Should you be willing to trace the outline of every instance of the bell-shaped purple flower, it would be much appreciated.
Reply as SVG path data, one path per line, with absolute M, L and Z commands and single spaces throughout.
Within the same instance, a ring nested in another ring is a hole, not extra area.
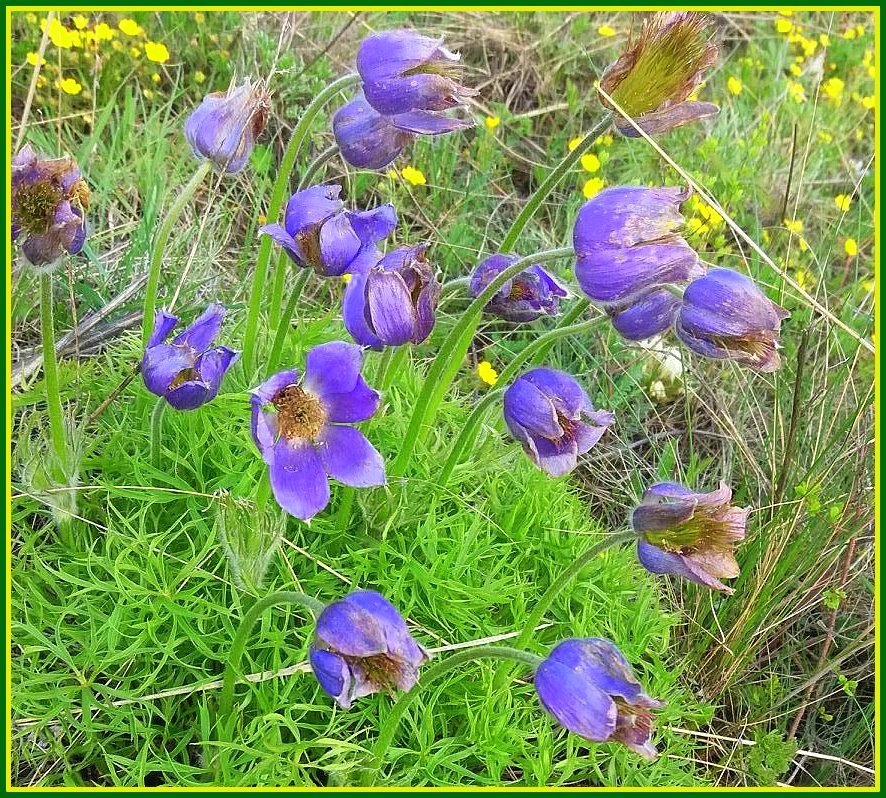
M 741 573 L 733 552 L 736 543 L 744 538 L 749 510 L 731 505 L 732 492 L 726 484 L 709 493 L 696 493 L 677 483 L 658 483 L 645 490 L 641 503 L 632 511 L 631 526 L 639 536 L 637 551 L 641 564 L 652 573 L 677 575 L 712 589 L 729 593 L 734 592 L 721 582 L 721 578 L 734 578 Z
M 89 205 L 89 190 L 75 161 L 70 158 L 49 159 L 38 155 L 27 143 L 11 160 L 11 237 L 14 242 L 21 238 L 22 254 L 32 265 L 40 267 L 55 264 L 65 253 L 76 254 L 81 251 L 86 237 L 84 215 Z
M 226 347 L 212 345 L 220 332 L 225 310 L 221 304 L 214 303 L 197 319 L 169 343 L 165 342 L 178 322 L 178 317 L 161 310 L 156 313 L 154 327 L 142 360 L 141 370 L 145 386 L 156 395 L 165 398 L 171 406 L 179 410 L 193 410 L 214 399 L 218 392 L 225 373 L 238 357 L 238 353 Z
M 578 456 L 587 452 L 599 441 L 605 431 L 614 421 L 614 415 L 607 411 L 595 410 L 585 391 L 573 377 L 563 372 L 545 368 L 537 368 L 524 373 L 505 392 L 503 399 L 504 419 L 511 433 L 521 444 L 527 455 L 537 467 L 556 477 L 563 476 L 576 468 Z
M 471 127 L 472 123 L 433 112 L 410 112 L 388 116 L 379 113 L 360 95 L 336 111 L 333 120 L 333 132 L 342 155 L 349 164 L 358 168 L 371 169 L 380 169 L 390 164 L 417 135 L 439 135 Z
M 380 113 L 389 116 L 418 111 L 443 111 L 460 104 L 478 92 L 460 85 L 463 69 L 459 56 L 443 47 L 443 40 L 423 36 L 410 28 L 384 31 L 364 38 L 357 53 L 356 66 L 363 83 L 363 92 L 368 103 Z
M 569 296 L 568 292 L 560 282 L 538 264 L 534 264 L 505 283 L 486 305 L 485 311 L 505 320 L 515 322 L 527 322 L 535 320 L 544 315 L 554 316 L 558 313 L 560 299 Z M 494 254 L 480 261 L 473 273 L 470 284 L 470 293 L 477 298 L 495 277 L 519 259 L 517 255 Z
M 433 269 L 425 257 L 427 245 L 419 244 L 414 246 L 402 246 L 388 253 L 374 266 L 362 272 L 355 271 L 345 291 L 343 306 L 343 316 L 346 329 L 359 344 L 377 349 L 386 346 L 398 346 L 408 343 L 419 344 L 429 336 L 435 322 L 435 312 L 441 288 Z
M 420 667 L 431 657 L 423 647 L 413 639 L 405 622 L 393 605 L 376 591 L 362 590 L 353 592 L 341 600 L 328 605 L 318 618 L 315 635 L 309 654 L 311 667 L 321 687 L 344 709 L 349 708 L 355 699 L 382 691 L 409 690 L 417 683 Z
M 351 487 L 369 487 L 385 484 L 384 462 L 381 456 L 360 431 L 349 425 L 371 418 L 379 404 L 379 393 L 368 386 L 361 374 L 363 354 L 359 346 L 338 340 L 314 347 L 307 355 L 305 373 L 302 377 L 296 369 L 276 373 L 252 392 L 252 436 L 268 467 L 273 494 L 281 507 L 295 517 L 307 521 L 327 506 L 330 498 L 329 476 Z
M 557 645 L 539 666 L 534 677 L 535 689 L 545 709 L 568 730 L 592 742 L 619 742 L 645 758 L 654 759 L 658 754 L 651 741 L 653 718 L 651 710 L 663 707 L 664 703 L 649 697 L 636 679 L 630 665 L 615 645 L 605 638 L 568 639 Z
M 340 276 L 348 272 L 362 269 L 376 262 L 381 255 L 376 245 L 394 231 L 398 218 L 392 204 L 386 204 L 372 210 L 354 212 L 346 210 L 340 197 L 341 185 L 320 185 L 308 188 L 293 194 L 287 203 L 283 225 L 269 224 L 262 227 L 259 232 L 272 237 L 296 264 L 304 268 L 311 268 L 321 276 Z
M 687 287 L 677 316 L 675 329 L 678 337 L 687 347 L 708 358 L 732 360 L 739 364 L 763 372 L 771 372 L 779 369 L 780 361 L 778 351 L 781 322 L 790 315 L 787 311 L 766 297 L 753 280 L 733 270 L 718 268 L 695 280 Z
M 187 119 L 184 127 L 185 135 L 196 156 L 210 160 L 219 169 L 228 173 L 235 173 L 241 170 L 248 161 L 256 140 L 264 129 L 267 122 L 270 109 L 270 98 L 263 81 L 246 82 L 239 86 L 233 86 L 226 91 L 209 93 Z

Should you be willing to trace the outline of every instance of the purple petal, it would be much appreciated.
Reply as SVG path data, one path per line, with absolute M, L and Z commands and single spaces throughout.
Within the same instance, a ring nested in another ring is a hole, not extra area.
M 524 373 L 520 379 L 528 381 L 546 396 L 553 404 L 556 409 L 571 418 L 578 418 L 579 414 L 583 412 L 588 413 L 593 412 L 594 408 L 584 390 L 574 377 L 562 371 L 545 368 L 535 368 Z
M 636 124 L 648 135 L 654 135 L 667 132 L 673 129 L 693 122 L 699 119 L 708 117 L 718 114 L 720 109 L 717 105 L 705 102 L 684 101 L 660 110 L 648 113 L 635 120 Z M 639 137 L 639 133 L 626 120 L 618 119 L 615 124 L 619 132 L 627 137 Z
M 239 357 L 239 353 L 226 347 L 221 346 L 204 352 L 197 360 L 194 368 L 202 380 L 213 387 L 213 397 L 217 394 L 224 376 L 228 369 Z
M 635 341 L 644 340 L 667 331 L 673 324 L 680 306 L 680 299 L 665 288 L 648 293 L 636 300 L 628 308 L 614 313 L 612 323 L 621 336 L 628 340 Z
M 342 306 L 342 312 L 345 328 L 357 343 L 363 346 L 378 349 L 383 347 L 382 341 L 372 332 L 366 320 L 366 271 L 353 272 L 350 281 L 345 289 Z
M 250 392 L 259 399 L 262 403 L 269 403 L 279 391 L 288 386 L 298 384 L 300 376 L 300 372 L 296 369 L 292 369 L 279 372 L 270 377 Z
M 383 458 L 361 432 L 353 427 L 327 425 L 316 441 L 316 446 L 328 475 L 342 483 L 354 487 L 371 487 L 385 484 L 385 467 Z
M 148 348 L 153 347 L 165 341 L 178 322 L 178 317 L 167 312 L 162 309 L 156 311 L 153 330 L 148 343 Z
M 551 441 L 543 437 L 534 436 L 535 451 L 537 455 L 536 465 L 554 477 L 562 477 L 574 470 L 577 464 L 578 447 L 576 439 L 570 435 L 558 441 Z
M 288 234 L 284 228 L 277 224 L 269 224 L 261 227 L 258 231 L 262 234 L 268 235 L 279 245 L 280 245 L 289 256 L 297 265 L 302 266 L 306 265 L 303 255 L 300 248 L 294 238 Z
M 218 389 L 201 380 L 189 380 L 180 384 L 166 393 L 166 398 L 170 405 L 179 410 L 185 411 L 196 409 L 215 397 Z
M 577 422 L 576 426 L 573 433 L 576 444 L 577 451 L 577 455 L 582 455 L 586 453 L 598 443 L 606 431 L 608 424 L 604 426 L 593 426 L 583 422 Z
M 641 533 L 664 531 L 689 520 L 694 517 L 696 504 L 694 499 L 689 498 L 681 500 L 676 500 L 672 503 L 664 504 L 641 504 L 632 510 L 631 525 L 634 531 Z
M 290 197 L 286 205 L 284 227 L 289 235 L 294 238 L 323 222 L 343 210 L 344 204 L 339 198 L 341 191 L 341 186 L 336 184 L 313 186 L 297 192 Z
M 363 352 L 359 346 L 342 341 L 335 341 L 313 347 L 307 354 L 303 388 L 318 398 L 325 406 L 328 396 L 339 394 L 349 394 L 354 390 L 360 377 L 363 360 Z
M 404 280 L 398 273 L 379 270 L 374 270 L 367 275 L 367 300 L 369 316 L 375 333 L 381 341 L 390 346 L 398 346 L 410 342 L 418 321 L 416 308 L 412 305 L 412 298 Z
M 335 423 L 354 423 L 366 420 L 372 417 L 378 408 L 380 400 L 379 392 L 370 387 L 361 375 L 351 391 L 339 393 L 327 393 L 324 397 L 323 402 L 328 421 Z
M 329 504 L 330 492 L 327 476 L 321 459 L 313 446 L 306 442 L 290 442 L 281 438 L 272 448 L 269 465 L 270 482 L 274 496 L 280 506 L 287 512 L 304 521 L 308 521 Z
M 312 670 L 322 689 L 328 694 L 344 709 L 348 709 L 352 703 L 351 688 L 352 680 L 350 671 L 345 660 L 336 654 L 311 646 L 309 652 L 309 659 Z
M 615 730 L 617 711 L 614 701 L 590 681 L 556 660 L 547 659 L 537 669 L 534 679 L 536 690 L 543 706 L 562 726 L 588 740 L 599 742 L 607 741 Z
M 213 303 L 205 310 L 203 314 L 173 340 L 173 345 L 186 346 L 198 352 L 202 352 L 211 346 L 220 331 L 225 312 L 224 306 L 219 303 Z
M 141 369 L 144 383 L 148 390 L 159 396 L 166 396 L 170 385 L 178 374 L 183 370 L 193 368 L 196 361 L 196 354 L 191 350 L 185 347 L 163 344 L 147 348 L 143 356 Z
M 437 112 L 425 111 L 414 111 L 399 114 L 389 117 L 391 124 L 400 131 L 413 134 L 440 135 L 460 130 L 469 129 L 475 126 L 473 120 L 467 120 L 449 116 Z
M 353 229 L 363 244 L 376 243 L 384 240 L 393 233 L 397 225 L 397 214 L 392 204 L 388 203 L 371 210 L 347 213 Z
M 342 155 L 349 164 L 358 168 L 380 169 L 390 164 L 413 137 L 413 134 L 399 129 L 392 124 L 392 120 L 379 114 L 360 96 L 339 109 L 333 117 L 333 133 Z
M 513 383 L 506 391 L 503 398 L 503 409 L 505 421 L 510 429 L 514 423 L 535 436 L 542 436 L 553 440 L 561 437 L 563 433 L 555 408 L 550 398 L 524 376 Z
M 387 653 L 388 649 L 387 636 L 392 635 L 396 638 L 400 633 L 400 625 L 406 626 L 398 613 L 396 623 L 386 612 L 382 614 L 376 610 L 365 609 L 347 598 L 330 604 L 323 611 L 317 621 L 316 628 L 316 638 L 331 649 L 347 657 L 369 657 Z
M 677 553 L 666 552 L 640 538 L 637 544 L 637 555 L 640 562 L 649 572 L 656 574 L 669 574 L 681 577 L 696 583 L 721 592 L 731 593 L 734 591 L 699 567 L 694 567 L 687 558 Z
M 424 36 L 411 29 L 393 29 L 380 32 L 367 37 L 361 42 L 356 59 L 357 70 L 364 81 L 382 80 L 399 76 L 435 60 L 455 63 L 459 62 L 459 57 L 442 47 L 443 40 Z
M 361 249 L 361 242 L 351 225 L 349 214 L 345 213 L 340 213 L 324 222 L 320 229 L 321 272 L 324 276 L 340 276 L 348 270 Z

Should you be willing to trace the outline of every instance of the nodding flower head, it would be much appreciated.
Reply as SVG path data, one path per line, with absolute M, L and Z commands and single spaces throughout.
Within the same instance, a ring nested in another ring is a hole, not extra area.
M 505 320 L 515 322 L 526 322 L 535 320 L 544 315 L 555 316 L 559 311 L 559 300 L 568 296 L 568 291 L 549 273 L 537 263 L 506 282 L 487 304 L 485 310 L 489 313 Z M 473 296 L 478 296 L 495 277 L 519 259 L 517 255 L 494 254 L 480 261 L 471 277 L 470 290 Z
M 601 77 L 600 86 L 647 134 L 657 134 L 717 113 L 720 109 L 715 104 L 687 100 L 701 82 L 702 73 L 716 63 L 718 52 L 716 45 L 710 41 L 710 25 L 705 15 L 695 12 L 657 13 L 644 23 L 639 35 Z M 617 117 L 616 126 L 623 135 L 637 136 L 635 129 L 623 118 Z M 604 97 L 603 105 L 610 105 Z

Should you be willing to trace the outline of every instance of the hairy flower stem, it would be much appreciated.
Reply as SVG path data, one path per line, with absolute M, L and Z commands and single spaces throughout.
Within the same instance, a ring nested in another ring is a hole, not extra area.
M 522 631 L 514 643 L 518 647 L 526 645 L 535 629 L 544 615 L 562 590 L 593 560 L 603 552 L 615 546 L 635 540 L 638 536 L 633 532 L 609 534 L 605 539 L 592 546 L 578 557 L 553 581 L 524 621 Z M 503 686 L 508 672 L 507 666 L 501 666 L 495 676 L 494 688 L 499 689 Z
M 66 438 L 63 413 L 59 388 L 58 369 L 54 330 L 54 317 L 52 283 L 52 274 L 44 271 L 40 276 L 40 305 L 43 358 L 43 368 L 46 390 L 47 409 L 52 447 L 57 460 L 59 474 L 65 472 L 68 459 L 68 448 Z
M 508 646 L 496 646 L 490 645 L 465 649 L 451 655 L 444 660 L 427 668 L 420 680 L 410 691 L 399 698 L 385 721 L 373 750 L 372 769 L 367 779 L 369 783 L 364 786 L 372 786 L 377 781 L 387 753 L 402 718 L 409 706 L 422 690 L 455 668 L 465 663 L 485 659 L 497 659 L 517 662 L 526 665 L 534 671 L 543 660 L 540 656 Z
M 277 328 L 279 323 L 283 302 L 283 296 L 285 292 L 286 279 L 289 269 L 289 264 L 292 262 L 287 254 L 281 250 L 278 255 L 277 262 L 273 274 L 273 280 L 270 299 L 268 304 L 269 310 L 268 319 L 269 327 L 273 329 Z
M 339 154 L 340 150 L 337 144 L 333 144 L 319 154 L 307 167 L 298 182 L 298 190 L 301 190 L 309 186 L 319 171 Z
M 575 149 L 566 155 L 548 175 L 528 200 L 506 234 L 498 251 L 504 253 L 511 252 L 526 225 L 540 208 L 543 202 L 570 170 L 579 162 L 581 157 L 593 146 L 597 138 L 607 130 L 612 120 L 612 113 L 606 113 L 602 119 L 588 132 Z
M 165 398 L 161 397 L 157 400 L 151 415 L 150 428 L 150 446 L 151 464 L 154 468 L 159 470 L 162 465 L 162 459 L 161 455 L 162 425 L 165 410 L 168 403 Z
M 520 258 L 493 278 L 482 292 L 470 303 L 444 341 L 429 370 L 416 403 L 397 457 L 391 469 L 391 475 L 396 478 L 404 475 L 418 440 L 426 427 L 432 424 L 440 403 L 463 362 L 486 305 L 505 283 L 533 264 L 546 262 L 572 256 L 573 252 L 571 247 L 543 251 Z
M 296 307 L 311 273 L 309 269 L 302 269 L 296 277 L 292 289 L 289 300 L 278 321 L 276 330 L 266 368 L 266 373 L 269 375 L 274 373 L 279 365 L 283 347 L 287 334 L 291 328 L 291 323 Z
M 181 191 L 163 221 L 153 243 L 146 287 L 142 325 L 142 344 L 146 347 L 153 329 L 157 294 L 165 250 L 172 231 L 184 209 L 208 174 L 212 165 L 211 161 L 205 160 L 198 168 L 192 178 Z
M 289 189 L 291 174 L 315 118 L 325 104 L 337 96 L 341 92 L 359 81 L 359 74 L 348 74 L 331 83 L 310 102 L 294 130 L 282 158 L 272 190 L 266 218 L 272 222 L 278 217 Z M 271 238 L 265 235 L 261 238 L 248 305 L 242 357 L 245 374 L 249 380 L 253 374 L 257 339 L 257 330 L 273 243 Z

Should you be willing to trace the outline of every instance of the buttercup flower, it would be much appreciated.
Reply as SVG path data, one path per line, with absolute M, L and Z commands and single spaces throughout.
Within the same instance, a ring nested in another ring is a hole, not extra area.
M 667 292 L 666 285 L 683 283 L 705 273 L 696 253 L 676 231 L 684 220 L 678 208 L 689 197 L 689 191 L 676 187 L 651 188 L 622 186 L 606 189 L 584 204 L 580 210 L 574 227 L 573 236 L 576 258 L 575 275 L 583 292 L 610 314 L 616 327 L 623 336 L 632 340 L 641 340 L 667 330 L 674 320 L 679 300 Z
M 501 288 L 486 305 L 486 311 L 505 320 L 515 322 L 528 322 L 539 318 L 544 315 L 554 316 L 558 313 L 560 299 L 568 296 L 568 291 L 550 274 L 539 265 L 534 264 L 504 284 Z M 520 258 L 514 255 L 494 254 L 480 261 L 471 277 L 470 292 L 476 298 L 495 277 Z
M 419 344 L 427 338 L 435 324 L 435 312 L 441 289 L 435 274 L 425 256 L 427 244 L 403 246 L 388 253 L 374 266 L 362 271 L 355 271 L 345 290 L 343 305 L 343 316 L 346 329 L 359 344 L 369 347 L 399 346 L 409 342 Z
M 224 374 L 240 354 L 224 346 L 212 347 L 220 331 L 225 311 L 221 304 L 216 303 L 209 306 L 202 315 L 168 344 L 166 340 L 178 322 L 179 318 L 162 310 L 156 312 L 154 327 L 142 360 L 141 370 L 145 386 L 153 393 L 166 399 L 171 406 L 179 410 L 193 410 L 212 400 L 218 393 Z
M 650 710 L 663 707 L 664 703 L 649 697 L 636 679 L 628 662 L 612 642 L 599 638 L 568 639 L 557 645 L 536 670 L 534 682 L 537 693 L 545 709 L 561 724 L 570 731 L 592 742 L 619 742 L 647 759 L 654 759 L 658 754 L 651 741 L 653 716 Z
M 385 690 L 410 690 L 417 682 L 420 668 L 431 656 L 413 639 L 405 622 L 393 605 L 375 591 L 361 590 L 327 606 L 318 618 L 315 635 L 309 654 L 311 667 L 321 687 L 344 709 L 349 708 L 355 699 Z
M 780 367 L 780 358 L 778 353 L 780 324 L 790 313 L 767 298 L 750 278 L 732 270 L 719 268 L 712 270 L 688 285 L 676 317 L 676 332 L 681 341 L 692 350 L 706 357 L 717 359 L 728 359 L 762 372 L 772 372 Z
M 712 103 L 692 101 L 687 99 L 700 84 L 702 73 L 716 62 L 718 51 L 709 38 L 709 26 L 705 16 L 696 12 L 655 14 L 644 25 L 637 39 L 629 44 L 627 49 L 604 73 L 600 81 L 601 88 L 648 134 L 657 134 L 717 113 L 720 109 Z M 638 136 L 637 132 L 624 118 L 616 117 L 616 128 L 626 136 Z M 603 98 L 603 105 L 610 104 Z
M 64 253 L 77 254 L 82 250 L 86 235 L 84 215 L 89 206 L 89 190 L 75 161 L 70 158 L 49 159 L 38 155 L 27 143 L 12 159 L 11 194 L 12 219 L 11 234 L 13 242 L 22 239 L 21 246 L 24 257 L 34 266 L 48 266 L 59 260 Z
M 749 510 L 730 505 L 732 491 L 723 482 L 718 489 L 709 493 L 696 493 L 677 483 L 658 483 L 645 490 L 641 503 L 632 511 L 631 526 L 640 536 L 637 546 L 638 557 L 642 565 L 652 573 L 677 575 L 713 589 L 729 593 L 734 592 L 718 580 L 738 576 L 740 572 L 733 553 L 734 545 L 744 538 Z
M 271 236 L 286 252 L 295 263 L 304 268 L 311 268 L 321 276 L 339 276 L 352 270 L 364 268 L 377 261 L 381 254 L 376 245 L 394 231 L 398 220 L 392 205 L 386 204 L 369 211 L 352 212 L 345 210 L 344 202 L 339 199 L 341 185 L 321 185 L 307 188 L 292 195 L 286 206 L 283 225 L 271 224 L 261 227 L 260 232 Z
M 504 419 L 511 433 L 521 444 L 528 457 L 540 468 L 555 477 L 565 475 L 575 468 L 578 456 L 587 452 L 599 441 L 605 431 L 615 420 L 612 412 L 595 410 L 585 391 L 573 377 L 563 372 L 545 368 L 535 368 L 523 374 L 506 391 L 503 398 Z
M 360 431 L 348 425 L 371 418 L 379 405 L 379 393 L 367 385 L 361 374 L 363 355 L 359 346 L 340 341 L 315 346 L 308 354 L 304 376 L 294 369 L 275 374 L 252 392 L 252 436 L 269 469 L 272 492 L 282 508 L 297 518 L 307 521 L 327 506 L 330 496 L 328 476 L 352 487 L 368 487 L 385 484 L 384 463 L 381 456 Z
M 211 160 L 216 167 L 228 173 L 236 173 L 244 167 L 248 160 L 256 140 L 266 125 L 270 108 L 270 97 L 262 80 L 248 81 L 240 86 L 233 86 L 224 92 L 216 92 L 206 95 L 198 108 L 188 117 L 184 128 L 186 137 L 196 156 Z

